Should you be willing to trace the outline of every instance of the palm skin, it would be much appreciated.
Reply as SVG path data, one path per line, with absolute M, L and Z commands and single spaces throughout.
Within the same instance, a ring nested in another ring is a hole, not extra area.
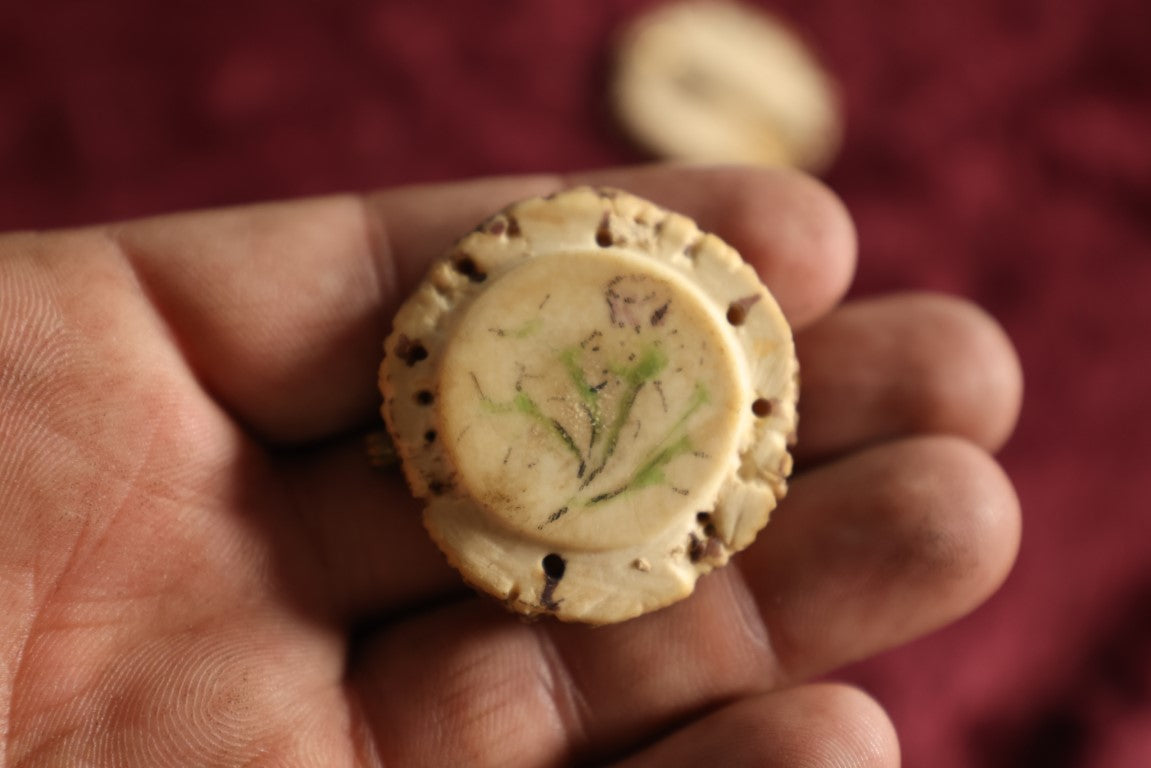
M 500 179 L 184 215 L 91 229 L 0 237 L 0 686 L 0 755 L 5 765 L 432 765 L 682 764 L 888 766 L 898 764 L 898 745 L 882 710 L 853 688 L 805 680 L 930 631 L 975 607 L 1003 580 L 1018 543 L 1018 508 L 1010 485 L 988 454 L 1010 434 L 1021 390 L 1015 355 L 995 324 L 967 304 L 934 296 L 894 296 L 836 306 L 853 270 L 854 238 L 842 208 L 821 186 L 787 172 L 647 167 L 580 176 Z M 421 530 L 417 509 L 396 473 L 375 472 L 364 458 L 360 435 L 374 422 L 375 370 L 389 317 L 429 260 L 486 214 L 512 200 L 581 182 L 623 187 L 692 216 L 755 263 L 796 329 L 803 377 L 798 471 L 788 498 L 755 545 L 730 566 L 702 579 L 693 598 L 640 619 L 605 628 L 522 622 L 464 590 Z

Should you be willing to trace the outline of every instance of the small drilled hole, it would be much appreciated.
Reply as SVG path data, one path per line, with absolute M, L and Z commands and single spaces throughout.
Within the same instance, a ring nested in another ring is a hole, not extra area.
M 542 559 L 542 567 L 547 578 L 558 581 L 563 578 L 566 568 L 566 561 L 559 555 L 551 552 Z
M 597 230 L 596 237 L 596 242 L 599 247 L 608 247 L 612 245 L 614 241 L 610 229 L 606 226 L 602 226 Z
M 424 435 L 425 442 L 430 443 L 434 442 L 437 436 L 437 432 L 431 428 L 430 430 L 426 431 Z
M 427 350 L 421 342 L 417 340 L 410 340 L 405 336 L 401 335 L 396 344 L 395 349 L 395 353 L 398 357 L 406 362 L 408 366 L 413 366 L 418 362 L 427 358 L 428 354 Z
M 710 523 L 711 519 L 711 513 L 704 511 L 702 511 L 697 513 L 696 517 L 698 522 L 701 524 L 706 524 Z
M 487 276 L 479 267 L 471 256 L 464 256 L 455 262 L 454 266 L 457 272 L 465 276 L 472 282 L 483 282 Z
M 689 534 L 688 551 L 689 559 L 694 563 L 699 561 L 705 553 L 706 549 L 705 543 L 693 533 Z
M 431 405 L 434 401 L 434 394 L 428 390 L 420 390 L 415 394 L 415 399 L 418 404 L 425 406 Z
M 752 410 L 754 415 L 761 418 L 771 415 L 773 408 L 771 401 L 764 398 L 759 398 L 752 403 Z
M 745 322 L 747 315 L 747 310 L 742 304 L 736 303 L 732 303 L 729 307 L 727 311 L 726 317 L 729 323 L 734 326 L 740 326 Z

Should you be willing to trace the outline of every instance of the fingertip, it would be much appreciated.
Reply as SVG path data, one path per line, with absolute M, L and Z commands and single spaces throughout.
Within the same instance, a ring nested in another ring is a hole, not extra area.
M 904 439 L 878 445 L 797 476 L 788 497 L 764 533 L 740 564 L 755 592 L 776 653 L 787 679 L 805 679 L 905 642 L 962 617 L 986 600 L 1007 577 L 1018 551 L 1020 530 L 1019 503 L 1007 475 L 984 450 L 964 439 L 945 435 Z
M 900 763 L 900 751 L 894 727 L 880 705 L 859 689 L 837 683 L 822 683 L 801 686 L 742 699 L 685 726 L 622 764 L 621 768 L 689 766 L 713 764 L 718 756 L 724 766 L 744 766 L 796 768 L 893 768 Z
M 854 768 L 891 768 L 900 764 L 900 747 L 895 727 L 886 712 L 876 700 L 859 688 L 839 683 L 820 683 L 804 687 L 807 711 L 797 713 L 802 720 L 819 718 L 822 722 L 839 723 L 840 727 L 823 734 L 813 746 L 810 760 L 795 762 L 796 766 L 829 767 L 850 766 Z
M 956 370 L 956 414 L 982 411 L 982 419 L 972 422 L 975 427 L 968 436 L 974 443 L 991 451 L 997 450 L 1005 444 L 1014 430 L 1021 410 L 1024 386 L 1022 366 L 1014 346 L 1003 327 L 991 314 L 976 304 L 953 297 L 933 296 L 934 300 L 951 315 L 957 343 L 964 345 L 962 359 L 983 362 L 976 370 L 968 370 L 966 377 Z
M 1016 559 L 1020 536 L 1020 512 L 1018 498 L 1007 474 L 984 449 L 961 437 L 938 435 L 908 439 L 870 450 L 857 468 L 875 479 L 875 498 L 868 506 L 874 515 L 875 536 L 887 540 L 886 556 L 876 563 L 880 576 L 905 591 L 911 599 L 923 601 L 924 609 L 919 612 L 923 633 L 961 617 L 983 603 L 1003 582 Z
M 805 685 L 744 701 L 713 717 L 713 732 L 706 736 L 715 742 L 714 752 L 725 756 L 725 765 L 778 766 L 791 768 L 892 768 L 900 763 L 900 748 L 894 726 L 884 710 L 874 699 L 860 689 L 848 685 L 828 682 Z
M 741 202 L 733 212 L 733 231 L 739 233 L 733 245 L 758 268 L 769 286 L 780 280 L 789 289 L 776 297 L 794 327 L 803 327 L 827 312 L 843 298 L 851 284 L 856 269 L 857 237 L 854 223 L 843 201 L 819 180 L 794 170 L 774 170 L 770 175 L 747 176 L 745 193 L 734 196 Z M 780 198 L 780 190 L 786 190 L 786 198 Z
M 918 292 L 870 300 L 866 303 L 876 307 L 883 305 L 892 329 L 898 321 L 906 328 L 900 341 L 907 359 L 901 372 L 905 378 L 917 381 L 918 407 L 913 409 L 909 431 L 950 434 L 962 437 L 989 451 L 995 451 L 1005 443 L 1015 427 L 1022 401 L 1022 369 L 1014 346 L 997 320 L 977 304 L 959 297 L 939 293 Z M 908 392 L 902 392 L 906 399 L 913 399 Z
M 906 435 L 939 433 L 961 436 L 992 452 L 1009 438 L 1018 417 L 1022 394 L 1022 375 L 1019 360 L 1005 332 L 987 312 L 968 301 L 940 294 L 909 293 L 850 301 L 800 335 L 797 344 L 803 378 L 802 414 L 797 457 L 803 461 L 823 459 L 853 448 Z
M 940 437 L 936 450 L 944 453 L 953 470 L 940 481 L 947 484 L 941 491 L 950 494 L 967 514 L 953 517 L 939 516 L 937 523 L 942 540 L 952 542 L 952 552 L 939 571 L 951 573 L 966 598 L 957 605 L 957 613 L 966 613 L 984 602 L 1003 584 L 1015 563 L 1021 542 L 1021 506 L 1013 484 L 1006 472 L 985 450 L 965 439 Z

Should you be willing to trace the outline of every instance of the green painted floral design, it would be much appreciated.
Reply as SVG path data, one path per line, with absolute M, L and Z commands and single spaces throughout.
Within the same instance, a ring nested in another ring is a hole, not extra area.
M 475 372 L 470 375 L 481 410 L 513 428 L 501 433 L 510 441 L 501 464 L 507 465 L 514 452 L 519 470 L 493 468 L 497 473 L 530 471 L 543 459 L 555 459 L 570 475 L 559 480 L 554 508 L 537 511 L 536 527 L 542 528 L 578 510 L 593 511 L 648 488 L 660 487 L 689 496 L 698 473 L 676 463 L 705 460 L 715 437 L 705 425 L 714 421 L 703 412 L 722 393 L 709 391 L 707 366 L 716 360 L 707 331 L 689 304 L 683 309 L 673 285 L 664 279 L 642 272 L 609 274 L 602 282 L 582 283 L 576 278 L 570 287 L 553 296 L 554 285 L 545 286 L 543 295 L 530 289 L 517 296 L 518 308 L 492 315 L 498 320 L 484 330 L 494 345 L 476 365 L 486 365 L 489 359 L 513 361 L 514 369 L 488 374 L 483 385 Z M 599 294 L 599 310 L 582 323 L 589 288 Z M 518 423 L 531 426 L 532 439 L 522 441 Z M 531 296 L 542 296 L 542 301 L 526 312 Z
M 567 426 L 538 403 L 519 384 L 511 401 L 497 402 L 484 395 L 477 381 L 476 387 L 485 410 L 494 414 L 516 414 L 537 423 L 553 439 L 555 448 L 576 458 L 578 491 L 568 502 L 550 515 L 540 527 L 556 521 L 573 509 L 594 507 L 641 489 L 658 485 L 671 485 L 664 471 L 678 457 L 696 452 L 688 431 L 689 420 L 709 401 L 708 390 L 702 381 L 696 383 L 689 399 L 683 404 L 653 447 L 640 457 L 622 482 L 603 490 L 593 490 L 592 485 L 612 463 L 638 399 L 646 387 L 657 384 L 668 365 L 668 356 L 659 342 L 645 342 L 629 362 L 608 365 L 605 369 L 609 377 L 594 383 L 589 377 L 585 351 L 580 344 L 561 350 L 554 362 L 563 368 L 573 396 L 585 420 L 586 444 L 582 445 L 573 436 L 577 431 L 574 425 Z M 610 381 L 614 397 L 605 402 L 603 394 Z

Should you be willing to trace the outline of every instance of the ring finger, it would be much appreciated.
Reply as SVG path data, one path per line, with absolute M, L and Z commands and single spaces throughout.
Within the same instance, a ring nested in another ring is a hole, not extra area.
M 798 681 L 914 637 L 971 609 L 999 583 L 1014 555 L 1019 525 L 1015 498 L 999 469 L 979 449 L 957 439 L 926 438 L 883 445 L 831 464 L 797 480 L 791 497 L 756 545 L 731 566 L 701 580 L 696 595 L 669 608 L 623 624 L 593 629 L 569 625 L 517 623 L 487 602 L 468 601 L 388 627 L 366 646 L 361 665 L 352 670 L 366 717 L 384 757 L 399 764 L 430 753 L 435 764 L 483 764 L 475 757 L 508 748 L 554 760 L 571 757 L 602 759 L 636 747 L 677 724 L 732 700 Z

